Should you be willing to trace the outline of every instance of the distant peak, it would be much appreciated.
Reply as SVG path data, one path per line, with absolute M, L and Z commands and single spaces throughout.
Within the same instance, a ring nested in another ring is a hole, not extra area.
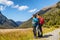
M 1 12 L 0 10 L 0 14 L 3 14 Z
M 0 15 L 2 15 L 2 12 L 0 10 Z
M 59 4 L 60 2 L 60 1 L 58 2 Z
M 0 12 L 1 14 L 1 10 Z

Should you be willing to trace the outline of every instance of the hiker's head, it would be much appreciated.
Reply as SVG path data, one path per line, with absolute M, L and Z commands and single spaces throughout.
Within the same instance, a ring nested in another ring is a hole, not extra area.
M 36 14 L 39 16 L 40 16 L 40 14 Z
M 36 15 L 34 13 L 33 16 L 34 17 L 36 18 Z
M 41 15 L 39 14 L 37 14 L 37 18 L 41 18 Z
M 39 16 L 39 14 L 36 14 L 36 16 Z

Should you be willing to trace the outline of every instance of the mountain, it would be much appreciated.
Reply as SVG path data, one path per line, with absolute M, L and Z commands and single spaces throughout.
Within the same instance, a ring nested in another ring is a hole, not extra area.
M 18 24 L 18 26 L 22 24 L 24 22 L 18 21 L 16 21 L 16 24 Z
M 6 28 L 14 28 L 18 26 L 13 20 L 9 19 L 2 14 L 0 10 L 0 28 L 3 28 L 1 29 Z
M 43 26 L 46 27 L 54 26 L 59 25 L 60 25 L 60 0 L 59 2 L 52 6 L 44 8 L 35 14 L 40 14 L 40 16 L 42 16 L 45 20 L 45 22 Z M 19 28 L 27 28 L 32 27 L 32 18 L 30 18 L 30 19 L 19 26 Z

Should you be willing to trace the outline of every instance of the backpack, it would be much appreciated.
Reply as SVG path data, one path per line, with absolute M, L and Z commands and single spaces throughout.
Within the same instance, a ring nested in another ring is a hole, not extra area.
M 40 19 L 39 17 L 39 22 L 40 24 L 44 24 L 44 18 L 42 16 Z

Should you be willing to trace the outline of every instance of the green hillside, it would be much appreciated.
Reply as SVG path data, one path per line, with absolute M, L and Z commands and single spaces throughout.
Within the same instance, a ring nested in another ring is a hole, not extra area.
M 36 13 L 37 14 L 41 14 L 41 16 L 43 16 L 45 20 L 45 24 L 42 26 L 46 27 L 57 26 L 55 27 L 60 26 L 60 2 L 58 2 L 58 3 L 50 7 L 43 8 L 43 9 Z M 32 18 L 30 19 L 22 24 L 23 25 L 18 26 L 21 28 L 27 28 L 32 27 L 32 23 L 31 25 Z
M 19 26 L 18 28 L 27 28 L 32 27 L 32 20 L 31 19 L 33 18 L 30 19 Z

